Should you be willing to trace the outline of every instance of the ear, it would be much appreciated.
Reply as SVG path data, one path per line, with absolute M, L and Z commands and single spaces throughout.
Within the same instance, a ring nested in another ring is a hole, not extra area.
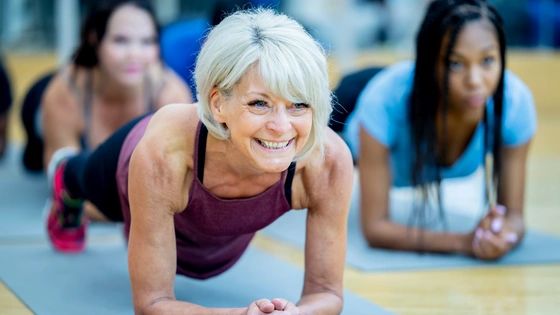
M 210 93 L 209 104 L 213 117 L 217 122 L 221 123 L 225 123 L 224 102 L 224 98 L 221 92 L 215 87 L 213 87 Z

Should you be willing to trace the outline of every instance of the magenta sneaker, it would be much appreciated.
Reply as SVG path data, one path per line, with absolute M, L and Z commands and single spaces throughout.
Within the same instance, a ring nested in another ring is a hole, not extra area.
M 79 252 L 84 249 L 86 236 L 87 220 L 82 214 L 82 200 L 74 199 L 69 198 L 64 188 L 63 177 L 65 163 L 61 163 L 61 165 L 56 169 L 53 180 L 52 201 L 51 199 L 50 211 L 47 220 L 47 229 L 49 238 L 54 248 L 60 252 L 73 253 Z

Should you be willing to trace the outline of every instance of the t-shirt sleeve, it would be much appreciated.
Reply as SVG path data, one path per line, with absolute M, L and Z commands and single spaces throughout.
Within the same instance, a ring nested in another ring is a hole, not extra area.
M 413 66 L 411 63 L 402 63 L 391 67 L 377 74 L 366 86 L 357 101 L 356 109 L 353 114 L 347 135 L 352 137 L 351 149 L 357 155 L 358 148 L 359 127 L 363 127 L 367 133 L 384 145 L 388 147 L 392 146 L 396 140 L 396 128 L 399 128 L 399 121 L 404 117 L 406 109 L 406 103 L 408 99 L 406 92 L 409 88 L 410 79 Z
M 535 134 L 537 126 L 537 117 L 533 97 L 531 92 L 527 86 L 516 76 L 510 72 L 506 72 L 504 87 L 504 102 L 503 106 L 504 110 L 503 130 L 502 133 L 504 146 L 518 146 L 523 144 L 530 140 Z

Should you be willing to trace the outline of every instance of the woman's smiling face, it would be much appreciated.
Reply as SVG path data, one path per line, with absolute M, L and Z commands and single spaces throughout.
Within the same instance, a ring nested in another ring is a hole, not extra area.
M 230 142 L 254 167 L 265 172 L 281 172 L 287 169 L 308 140 L 312 127 L 312 110 L 308 104 L 302 103 L 295 103 L 273 93 L 267 88 L 260 75 L 256 66 L 252 66 L 227 96 L 215 89 L 211 96 L 211 105 L 215 120 L 226 125 L 230 133 Z
M 158 61 L 159 49 L 159 45 L 157 39 L 156 27 L 148 12 L 131 4 L 125 4 L 114 11 L 108 21 L 106 34 L 101 41 L 98 50 L 98 56 L 102 70 L 110 75 L 118 82 L 124 85 L 131 85 L 142 84 L 146 73 L 150 65 Z

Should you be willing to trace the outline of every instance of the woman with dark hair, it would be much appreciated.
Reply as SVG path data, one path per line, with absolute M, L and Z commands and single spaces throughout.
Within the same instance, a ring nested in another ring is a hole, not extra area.
M 28 135 L 28 141 L 24 155 L 24 165 L 31 170 L 43 169 L 43 166 L 54 165 L 69 156 L 78 153 L 81 149 L 93 149 L 117 129 L 133 118 L 161 107 L 166 104 L 190 102 L 192 98 L 189 90 L 178 76 L 163 64 L 159 56 L 159 27 L 149 0 L 114 0 L 112 1 L 95 1 L 82 26 L 80 43 L 70 64 L 60 69 L 48 83 L 45 90 L 39 92 L 40 96 L 31 97 L 34 101 L 25 103 L 22 111 L 24 124 Z
M 2 60 L 0 58 L 0 160 L 4 155 L 7 143 L 8 118 L 9 110 L 11 106 L 12 102 L 12 94 L 10 80 L 7 72 L 4 67 Z
M 363 91 L 344 131 L 345 137 L 358 160 L 361 186 L 361 220 L 363 232 L 370 245 L 395 249 L 462 253 L 484 259 L 496 259 L 506 254 L 520 242 L 524 234 L 523 205 L 526 163 L 530 141 L 536 131 L 536 115 L 530 90 L 513 74 L 505 70 L 506 46 L 501 17 L 491 5 L 481 0 L 436 0 L 429 5 L 417 37 L 416 61 L 397 64 L 376 75 Z M 481 165 L 486 167 L 488 182 L 488 213 L 467 233 L 445 229 L 445 214 L 441 200 L 441 181 L 446 178 L 464 177 L 475 172 Z M 398 223 L 391 219 L 394 209 L 389 209 L 389 198 L 391 187 L 407 187 L 421 188 L 423 202 L 412 207 L 408 222 Z M 444 228 L 439 230 L 429 227 L 430 210 L 437 209 Z M 427 203 L 433 187 L 436 193 L 436 207 L 429 207 Z M 497 206 L 491 196 L 497 186 Z

